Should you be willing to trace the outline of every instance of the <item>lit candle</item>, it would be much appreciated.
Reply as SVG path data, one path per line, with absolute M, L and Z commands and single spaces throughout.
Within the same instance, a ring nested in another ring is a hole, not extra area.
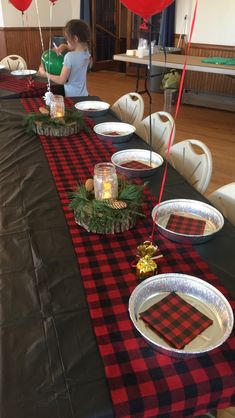
M 64 103 L 64 99 L 63 96 L 59 95 L 53 95 L 53 96 L 50 103 L 50 114 L 51 118 L 60 118 L 64 117 L 65 111 Z
M 95 165 L 94 172 L 94 185 L 95 197 L 97 200 L 110 199 L 114 199 L 117 197 L 118 193 L 118 184 L 116 172 L 115 167 L 113 164 L 109 163 L 100 163 Z

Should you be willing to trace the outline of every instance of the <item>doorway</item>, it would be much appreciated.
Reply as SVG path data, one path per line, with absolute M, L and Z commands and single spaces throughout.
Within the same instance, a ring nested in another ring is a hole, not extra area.
M 105 70 L 125 71 L 125 67 L 122 63 L 113 61 L 113 55 L 124 52 L 126 51 L 127 27 L 127 9 L 121 4 L 120 0 L 91 0 L 90 4 L 91 10 L 90 17 L 91 15 L 91 34 L 92 40 L 91 45 L 91 49 L 93 60 L 93 69 L 98 70 L 107 69 Z

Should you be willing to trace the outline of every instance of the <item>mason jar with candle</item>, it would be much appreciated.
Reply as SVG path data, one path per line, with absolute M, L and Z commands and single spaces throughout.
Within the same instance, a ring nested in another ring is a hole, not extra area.
M 118 192 L 118 181 L 116 173 L 115 166 L 111 163 L 99 163 L 95 165 L 94 170 L 94 184 L 95 198 L 98 200 L 109 199 L 113 199 L 117 198 Z
M 64 97 L 61 95 L 53 95 L 52 99 L 51 97 L 50 108 L 50 114 L 51 118 L 60 118 L 64 117 L 65 111 L 64 101 Z

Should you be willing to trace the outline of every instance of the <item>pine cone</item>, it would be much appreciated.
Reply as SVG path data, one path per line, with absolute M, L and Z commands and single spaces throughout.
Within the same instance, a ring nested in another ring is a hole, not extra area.
M 47 115 L 49 115 L 49 109 L 46 109 L 48 108 L 41 106 L 43 107 L 39 107 L 40 114 L 41 113 Z
M 127 203 L 121 200 L 111 200 L 108 204 L 108 206 L 114 209 L 123 209 L 127 207 Z
M 91 192 L 94 188 L 94 182 L 92 178 L 90 178 L 86 180 L 85 185 L 85 189 L 89 192 Z

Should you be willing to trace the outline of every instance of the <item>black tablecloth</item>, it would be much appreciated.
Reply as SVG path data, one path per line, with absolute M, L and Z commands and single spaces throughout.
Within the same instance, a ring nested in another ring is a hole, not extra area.
M 1 219 L 0 233 L 1 259 L 0 265 L 1 289 L 1 378 L 2 397 L 0 409 L 0 415 L 5 418 L 35 418 L 112 417 L 113 413 L 103 369 L 94 337 L 83 288 L 82 279 L 76 262 L 72 245 L 58 197 L 47 162 L 38 139 L 34 134 L 25 132 L 22 123 L 24 112 L 19 100 L 10 99 L 0 103 L 0 185 Z M 235 228 L 225 220 L 225 226 L 212 240 L 195 247 L 227 289 L 235 296 L 235 284 L 234 277 L 235 265 L 233 248 L 235 240 Z M 163 200 L 175 198 L 189 198 L 206 201 L 176 171 L 169 167 Z M 148 179 L 151 190 L 157 195 L 162 178 L 163 166 L 155 176 Z M 146 148 L 146 144 L 135 136 L 129 143 L 119 144 L 117 148 Z M 107 115 L 97 121 L 107 120 Z M 110 114 L 110 120 L 115 118 Z

